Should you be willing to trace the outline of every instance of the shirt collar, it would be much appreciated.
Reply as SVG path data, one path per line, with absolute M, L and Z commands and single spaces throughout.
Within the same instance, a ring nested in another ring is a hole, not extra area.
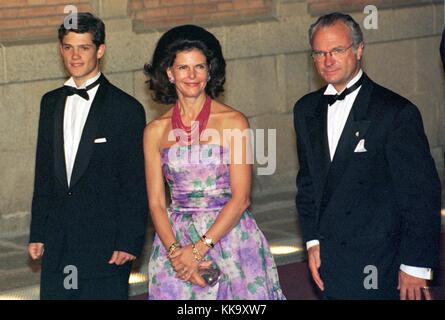
M 332 84 L 328 84 L 328 85 L 324 93 L 324 95 L 332 95 L 339 94 L 342 92 L 338 92 Z M 363 73 L 362 69 L 360 69 L 356 76 L 348 82 L 346 88 L 348 88 L 355 84 L 360 78 L 363 74 Z
M 83 83 L 80 87 L 77 87 L 73 77 L 70 77 L 64 84 L 64 85 L 74 87 L 78 89 L 83 89 L 90 84 L 91 84 L 97 80 L 101 76 L 101 72 L 99 71 L 94 77 L 89 79 Z

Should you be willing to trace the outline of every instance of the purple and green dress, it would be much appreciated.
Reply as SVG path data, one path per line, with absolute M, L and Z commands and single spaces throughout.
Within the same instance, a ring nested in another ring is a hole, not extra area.
M 242 215 L 239 223 L 207 252 L 205 259 L 210 260 L 221 270 L 221 277 L 216 285 L 202 288 L 177 278 L 158 235 L 156 233 L 152 248 L 149 264 L 149 299 L 168 300 L 272 300 L 285 299 L 281 289 L 276 266 L 267 241 L 257 225 L 251 213 L 247 209 Z M 171 197 L 171 204 L 168 210 L 169 219 L 178 242 L 183 246 L 197 241 L 212 225 L 223 207 L 231 197 L 230 180 L 228 160 L 229 152 L 227 148 L 216 144 L 196 144 L 189 146 L 175 146 L 162 150 L 161 158 L 163 174 L 169 185 Z

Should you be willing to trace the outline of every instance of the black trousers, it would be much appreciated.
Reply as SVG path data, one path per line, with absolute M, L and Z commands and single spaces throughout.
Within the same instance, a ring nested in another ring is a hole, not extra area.
M 72 281 L 67 281 L 67 274 L 60 273 L 46 272 L 42 270 L 41 276 L 40 293 L 40 299 L 43 300 L 128 300 L 128 297 L 130 268 L 128 268 L 128 272 L 123 272 L 116 275 L 105 277 L 89 279 L 78 278 L 76 286 Z

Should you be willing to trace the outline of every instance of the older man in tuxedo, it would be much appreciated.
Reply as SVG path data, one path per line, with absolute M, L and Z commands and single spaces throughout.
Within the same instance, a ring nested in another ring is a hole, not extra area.
M 147 215 L 147 208 L 142 141 L 146 113 L 140 103 L 110 83 L 100 71 L 100 60 L 105 52 L 105 26 L 101 20 L 88 13 L 78 13 L 76 29 L 67 28 L 62 24 L 59 29 L 60 51 L 66 69 L 71 77 L 64 86 L 45 94 L 41 103 L 30 236 L 29 253 L 34 260 L 43 257 L 40 294 L 42 299 L 128 299 L 128 282 L 132 261 L 140 254 L 143 245 Z
M 419 111 L 410 101 L 372 81 L 362 70 L 361 64 L 364 48 L 363 36 L 359 26 L 348 14 L 332 13 L 319 18 L 310 28 L 309 34 L 315 68 L 328 85 L 301 98 L 294 107 L 294 118 L 300 167 L 297 179 L 298 194 L 296 200 L 304 240 L 307 246 L 309 267 L 314 280 L 326 299 L 431 299 L 427 281 L 433 277 L 432 269 L 438 262 L 438 241 L 440 230 L 440 202 L 441 188 L 434 162 L 432 158 Z

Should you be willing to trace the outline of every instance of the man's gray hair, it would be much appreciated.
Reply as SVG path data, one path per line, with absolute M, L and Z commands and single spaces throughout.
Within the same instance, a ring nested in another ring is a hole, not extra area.
M 360 44 L 363 43 L 363 34 L 361 30 L 360 25 L 349 15 L 337 12 L 335 12 L 320 17 L 317 21 L 310 26 L 309 31 L 309 40 L 311 47 L 313 43 L 313 39 L 314 35 L 319 28 L 324 27 L 331 26 L 340 21 L 344 23 L 350 30 L 350 34 L 352 42 L 352 45 L 356 50 Z

